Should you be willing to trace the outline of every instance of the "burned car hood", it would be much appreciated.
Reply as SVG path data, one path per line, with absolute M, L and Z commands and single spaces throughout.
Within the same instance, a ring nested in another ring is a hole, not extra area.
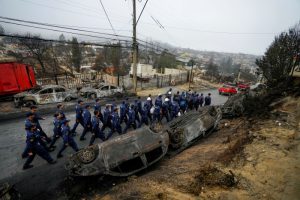
M 33 95 L 33 93 L 29 91 L 24 91 L 26 92 L 17 93 L 19 94 L 14 95 L 14 97 L 24 97 L 29 95 Z
M 84 88 L 80 89 L 80 92 L 87 92 L 96 91 L 96 89 L 95 88 L 87 87 L 82 87 Z
M 169 143 L 169 137 L 167 133 L 155 133 L 148 127 L 142 127 L 144 128 L 137 129 L 126 134 L 115 137 L 106 141 L 81 150 L 70 157 L 65 169 L 70 171 L 70 175 L 77 176 L 88 176 L 102 174 L 107 174 L 115 176 L 127 176 L 143 169 L 162 158 L 166 154 Z M 150 159 L 150 152 L 153 152 L 153 150 L 157 151 L 158 156 L 152 155 Z M 130 165 L 129 163 L 138 160 L 139 164 Z

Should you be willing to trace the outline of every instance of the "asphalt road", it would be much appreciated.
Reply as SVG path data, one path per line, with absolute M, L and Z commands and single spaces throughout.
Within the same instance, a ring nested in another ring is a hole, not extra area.
M 62 184 L 67 177 L 67 172 L 64 168 L 64 165 L 69 154 L 73 153 L 72 148 L 67 148 L 64 153 L 65 156 L 57 161 L 56 165 L 50 165 L 44 160 L 37 156 L 36 157 L 33 162 L 34 167 L 25 171 L 21 170 L 25 160 L 21 158 L 21 154 L 25 146 L 25 142 L 24 119 L 16 119 L 0 123 L 0 130 L 1 128 L 0 137 L 0 183 L 7 181 L 15 185 L 16 187 L 21 193 L 24 199 L 55 199 L 58 194 L 56 191 L 63 188 Z M 46 120 L 40 121 L 43 129 L 51 137 L 53 133 L 52 115 L 45 115 Z M 205 95 L 209 92 L 212 93 L 212 105 L 218 105 L 223 104 L 227 99 L 227 97 L 219 95 L 217 90 L 204 91 Z M 86 135 L 87 141 L 79 141 L 79 136 L 75 137 L 79 148 L 83 148 L 87 146 L 90 138 L 90 133 Z M 62 144 L 61 138 L 56 144 L 56 150 L 50 155 L 56 160 L 56 155 Z M 66 115 L 71 121 L 71 127 L 75 120 L 75 112 L 67 112 Z M 81 134 L 83 128 L 79 125 L 77 129 L 77 133 Z M 101 142 L 98 138 L 95 143 Z M 113 136 L 117 136 L 116 132 Z

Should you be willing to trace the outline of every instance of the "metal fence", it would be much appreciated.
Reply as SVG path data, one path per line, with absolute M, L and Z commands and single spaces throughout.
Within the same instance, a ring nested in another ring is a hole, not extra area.
M 125 76 L 113 76 L 103 73 L 98 72 L 89 73 L 77 74 L 71 75 L 67 73 L 48 76 L 46 77 L 41 77 L 37 78 L 37 83 L 40 85 L 44 85 L 55 84 L 64 86 L 68 88 L 79 88 L 96 85 L 100 83 L 104 83 L 116 85 L 123 86 L 127 89 L 133 88 L 132 79 L 129 75 Z M 189 81 L 189 76 L 188 72 L 181 72 L 183 73 L 165 75 L 161 74 L 157 74 L 149 76 L 150 75 L 146 76 L 142 74 L 139 74 L 137 80 L 137 89 L 155 88 L 159 88 L 163 87 L 172 86 L 185 83 Z

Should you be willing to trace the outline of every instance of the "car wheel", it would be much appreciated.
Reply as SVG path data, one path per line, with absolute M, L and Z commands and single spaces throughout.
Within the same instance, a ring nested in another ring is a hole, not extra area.
M 85 164 L 87 164 L 92 162 L 96 159 L 99 152 L 98 148 L 96 147 L 98 146 L 94 146 L 80 150 L 77 154 L 77 158 L 78 156 L 79 161 Z
M 222 94 L 219 90 L 219 95 L 223 95 Z
M 179 130 L 178 130 L 174 132 L 169 132 L 170 142 L 170 146 L 171 144 L 172 148 L 177 149 L 181 147 L 182 147 L 182 146 L 184 142 L 184 133 L 182 129 L 181 129 Z
M 123 94 L 119 92 L 118 92 L 114 95 L 119 98 L 123 96 Z
M 96 99 L 97 97 L 98 96 L 94 93 L 93 93 L 89 95 L 89 98 L 92 99 Z
M 36 104 L 34 101 L 26 101 L 25 104 L 26 107 L 29 107 Z
M 68 102 L 72 100 L 73 99 L 69 96 L 65 98 L 65 101 Z

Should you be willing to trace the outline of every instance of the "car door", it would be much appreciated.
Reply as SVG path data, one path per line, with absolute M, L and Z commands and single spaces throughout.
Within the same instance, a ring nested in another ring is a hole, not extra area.
M 53 88 L 46 88 L 48 89 L 44 89 L 39 92 L 37 96 L 37 99 L 39 104 L 43 104 L 54 103 L 55 101 L 54 91 Z
M 65 88 L 61 87 L 57 87 L 57 89 L 56 87 L 54 91 L 55 91 L 54 97 L 55 95 L 55 102 L 62 102 L 66 99 L 67 95 Z
M 99 89 L 99 94 L 98 92 L 97 97 L 104 97 L 109 96 L 109 86 L 104 86 Z
M 110 86 L 110 94 L 113 95 L 118 92 L 118 90 L 116 86 Z

